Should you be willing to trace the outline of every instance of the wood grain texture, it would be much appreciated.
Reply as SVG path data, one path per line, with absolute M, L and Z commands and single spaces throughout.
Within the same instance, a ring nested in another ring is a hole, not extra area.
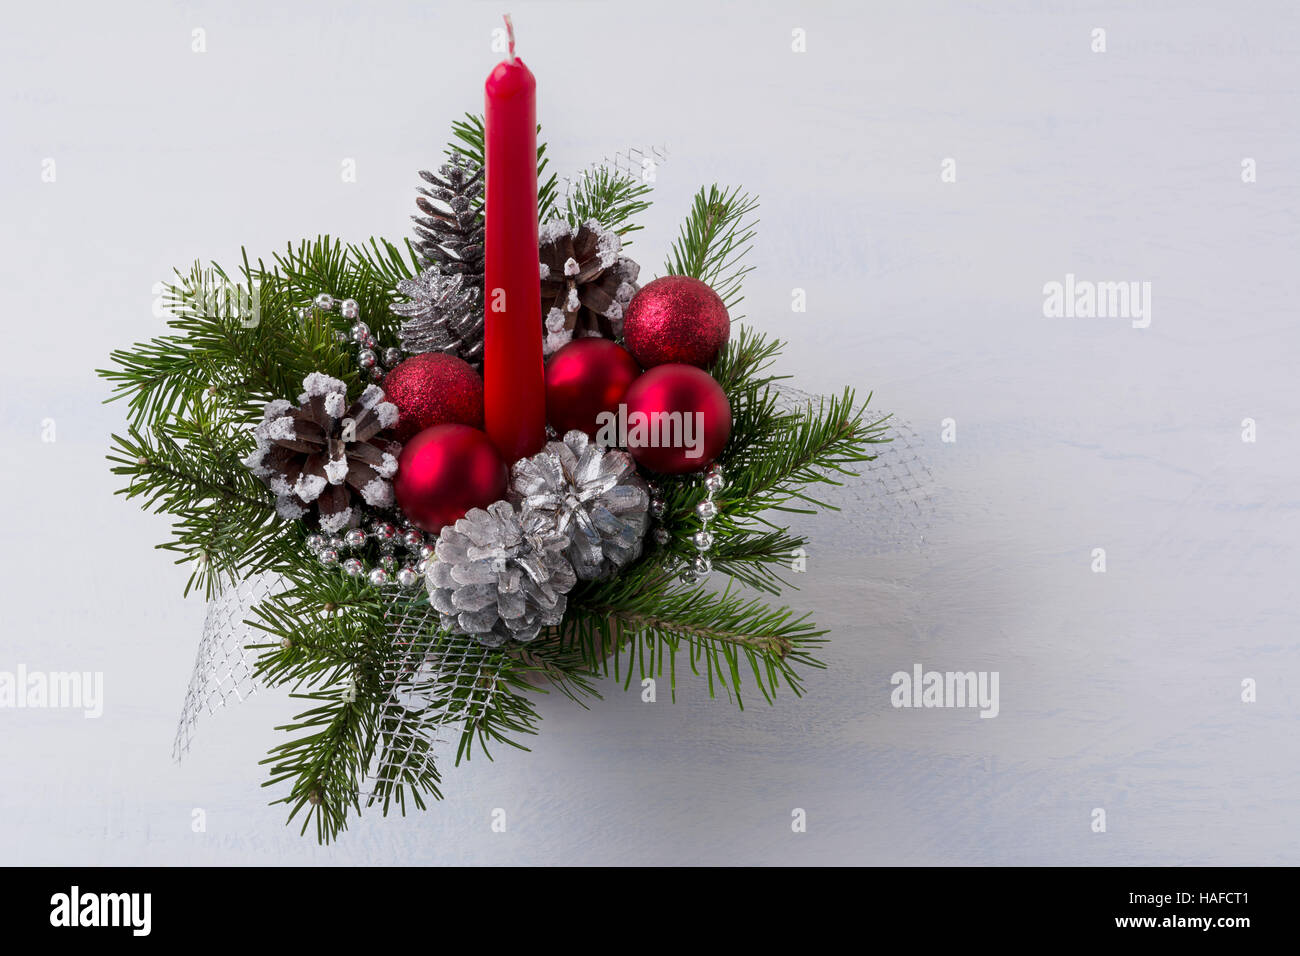
M 165 525 L 112 498 L 102 454 L 121 417 L 91 373 L 114 346 L 158 333 L 150 288 L 178 262 L 268 252 L 300 234 L 403 235 L 415 172 L 433 161 L 452 118 L 475 106 L 494 22 L 480 8 L 423 4 L 375 14 L 330 2 L 137 14 L 81 3 L 78 16 L 27 4 L 0 37 L 0 196 L 9 360 L 0 387 L 0 447 L 24 467 L 0 470 L 7 511 L 0 575 L 5 611 L 0 668 L 103 670 L 106 713 L 96 721 L 68 711 L 0 711 L 0 859 L 10 863 L 491 863 L 1290 864 L 1300 863 L 1300 640 L 1297 636 L 1300 295 L 1299 17 L 1294 3 L 1024 4 L 766 5 L 744 18 L 707 3 L 612 8 L 598 19 L 518 11 L 515 28 L 539 84 L 539 111 L 557 170 L 633 144 L 670 143 L 653 206 L 629 251 L 652 271 L 697 185 L 721 179 L 762 196 L 762 224 L 743 310 L 757 326 L 791 339 L 785 369 L 809 392 L 852 383 L 910 425 L 927 472 L 926 527 L 910 538 L 894 501 L 857 501 L 854 520 L 818 519 L 796 602 L 835 630 L 826 672 L 812 675 L 807 698 L 737 711 L 690 683 L 651 706 L 615 687 L 589 712 L 551 700 L 533 753 L 504 752 L 448 773 L 446 803 L 415 819 L 369 819 L 328 850 L 300 839 L 266 803 L 257 762 L 290 704 L 266 694 L 203 724 L 191 759 L 178 769 L 167 757 L 204 610 L 179 598 L 183 575 L 153 549 Z M 1001 714 L 892 708 L 889 675 L 913 667 L 1000 672 Z M 1042 287 L 1065 277 L 1152 282 L 1152 323 L 1043 317 Z M 593 125 L 590 82 L 568 50 L 618 48 L 618 80 Z M 345 59 L 357 67 L 293 111 L 263 106 L 300 88 L 304 68 Z M 445 45 L 435 69 L 419 51 L 432 33 L 483 40 Z M 440 88 L 414 119 L 391 92 Z M 208 53 L 190 53 L 192 28 L 207 29 Z M 1091 29 L 1107 29 L 1107 53 L 1089 51 Z M 808 53 L 791 53 L 791 29 L 807 30 Z M 808 833 L 791 833 L 792 809 L 807 810 Z M 1241 182 L 1242 158 L 1257 160 L 1258 182 Z M 1258 702 L 1240 701 L 1242 679 L 1258 681 Z M 1095 547 L 1107 549 L 1106 574 L 1089 570 Z M 1090 831 L 1092 809 L 1106 809 L 1107 833 Z M 808 312 L 789 311 L 794 288 L 807 291 Z M 357 183 L 339 181 L 346 157 L 357 159 Z M 495 807 L 507 810 L 508 832 L 489 830 Z M 45 157 L 57 160 L 57 182 L 39 181 Z M 1258 421 L 1258 441 L 1240 441 L 1245 417 Z M 194 807 L 207 811 L 207 832 L 190 831 Z M 956 159 L 957 182 L 940 182 L 944 158 Z M 56 421 L 57 442 L 40 442 L 43 419 Z M 939 440 L 945 418 L 956 420 L 957 442 Z

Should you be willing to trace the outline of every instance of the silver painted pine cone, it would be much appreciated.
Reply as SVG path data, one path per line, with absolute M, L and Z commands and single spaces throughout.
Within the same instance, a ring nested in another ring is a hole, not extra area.
M 425 576 L 432 605 L 440 612 L 444 628 L 471 635 L 488 647 L 496 647 L 511 639 L 525 643 L 536 638 L 543 627 L 560 624 L 566 607 L 566 595 L 576 582 L 575 572 L 563 554 L 569 539 L 556 528 L 553 517 L 543 512 L 519 511 L 508 501 L 497 501 L 485 509 L 472 509 L 462 518 L 441 531 Z
M 569 431 L 561 441 L 550 441 L 542 451 L 513 465 L 508 495 L 525 510 L 550 515 L 558 530 L 567 536 L 569 543 L 565 552 L 579 580 L 593 580 L 608 577 L 640 556 L 648 522 L 649 492 L 630 455 L 620 450 L 602 448 L 581 431 Z
M 428 267 L 414 278 L 401 280 L 396 289 L 408 301 L 392 303 L 390 311 L 403 318 L 400 334 L 403 349 L 409 353 L 439 352 L 463 359 L 476 369 L 481 367 L 483 355 L 484 317 L 480 286 L 475 286 L 464 274 L 447 274 L 435 267 Z

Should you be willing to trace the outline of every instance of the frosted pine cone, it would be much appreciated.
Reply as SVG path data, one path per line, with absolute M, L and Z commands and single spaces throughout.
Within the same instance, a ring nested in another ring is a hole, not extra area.
M 433 606 L 440 612 L 444 628 L 471 635 L 486 646 L 497 647 L 510 639 L 525 642 L 535 639 L 543 627 L 560 624 L 566 608 L 566 594 L 577 581 L 574 571 L 563 553 L 569 539 L 555 528 L 553 517 L 542 512 L 519 513 L 508 501 L 497 501 L 485 509 L 473 509 L 451 527 L 442 529 L 426 572 L 426 584 Z
M 465 274 L 446 274 L 436 267 L 430 267 L 415 278 L 399 281 L 397 291 L 409 301 L 391 304 L 391 311 L 404 319 L 400 334 L 403 349 L 410 353 L 439 352 L 461 358 L 477 370 L 481 367 L 484 341 L 484 319 L 481 285 L 475 285 Z
M 632 456 L 617 449 L 603 449 L 581 431 L 569 431 L 561 441 L 550 441 L 541 453 L 519 461 L 512 468 L 509 494 L 525 511 L 548 514 L 569 542 L 565 552 L 579 580 L 593 580 L 610 576 L 640 556 L 648 522 L 649 490 L 638 474 Z
M 561 220 L 551 220 L 540 229 L 539 250 L 543 317 L 545 328 L 544 351 L 548 356 L 575 337 L 603 337 L 613 339 L 621 337 L 624 309 L 638 289 L 639 264 L 621 254 L 621 239 L 615 231 L 604 229 L 593 219 L 575 228 Z
M 360 521 L 362 504 L 381 509 L 391 508 L 395 500 L 390 480 L 396 472 L 401 445 L 380 435 L 397 421 L 398 411 L 377 385 L 369 385 L 358 399 L 348 406 L 344 382 L 321 373 L 311 373 L 303 381 L 305 391 L 298 397 L 299 407 L 286 400 L 277 400 L 265 405 L 264 420 L 253 430 L 258 446 L 243 463 L 277 495 L 277 512 L 289 519 L 307 518 L 315 510 L 322 530 L 333 534 Z

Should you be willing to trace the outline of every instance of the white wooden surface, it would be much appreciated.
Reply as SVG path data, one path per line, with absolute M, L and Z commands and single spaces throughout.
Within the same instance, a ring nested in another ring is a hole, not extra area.
M 141 5 L 136 11 L 86 4 L 18 8 L 0 39 L 0 249 L 8 362 L 0 386 L 4 502 L 0 668 L 103 670 L 105 715 L 0 710 L 0 860 L 9 863 L 1300 863 L 1297 613 L 1297 270 L 1300 157 L 1297 10 L 1291 3 L 1013 4 L 619 5 L 589 18 L 590 4 L 530 4 L 514 12 L 521 52 L 540 79 L 542 123 L 561 172 L 625 146 L 669 144 L 656 205 L 632 249 L 652 272 L 699 183 L 740 183 L 763 196 L 762 228 L 744 310 L 755 324 L 792 339 L 785 367 L 809 391 L 854 384 L 912 426 L 932 477 L 923 543 L 881 502 L 859 506 L 857 523 L 819 520 L 797 603 L 835 629 L 826 671 L 810 677 L 808 698 L 737 711 L 688 682 L 676 706 L 611 689 L 591 713 L 550 701 L 536 747 L 448 772 L 446 802 L 417 819 L 369 819 L 324 851 L 283 827 L 256 764 L 290 705 L 267 695 L 209 721 L 183 767 L 167 756 L 204 609 L 154 544 L 165 525 L 114 499 L 102 455 L 122 416 L 91 372 L 112 348 L 159 332 L 151 286 L 194 258 L 233 261 L 242 242 L 261 255 L 303 235 L 404 235 L 417 168 L 435 163 L 450 120 L 478 105 L 496 7 L 322 3 Z M 889 675 L 919 662 L 931 669 L 999 671 L 1001 714 L 891 708 Z M 1042 286 L 1065 277 L 1152 282 L 1153 323 L 1042 317 Z M 790 313 L 792 289 L 807 290 L 808 313 Z M 807 810 L 808 833 L 791 833 L 791 809 Z M 507 809 L 508 833 L 488 829 L 495 807 Z M 1258 182 L 1241 183 L 1242 158 L 1257 160 Z M 1093 28 L 1107 30 L 1107 53 L 1090 52 Z M 956 159 L 957 183 L 939 181 L 944 158 Z M 358 182 L 339 181 L 344 159 L 356 159 Z M 1107 549 L 1107 573 L 1089 570 L 1096 547 Z M 1258 702 L 1240 701 L 1244 678 L 1258 682 Z M 1106 809 L 1107 833 L 1091 832 L 1093 808 Z M 1240 441 L 1245 417 L 1258 421 L 1258 441 Z M 193 29 L 206 30 L 207 53 L 191 53 Z M 939 441 L 944 418 L 956 420 L 957 442 Z M 207 832 L 191 832 L 192 809 L 206 810 Z M 807 53 L 791 52 L 793 29 L 806 30 Z M 57 182 L 41 183 L 43 159 L 56 160 Z M 43 420 L 55 421 L 57 442 L 41 442 Z

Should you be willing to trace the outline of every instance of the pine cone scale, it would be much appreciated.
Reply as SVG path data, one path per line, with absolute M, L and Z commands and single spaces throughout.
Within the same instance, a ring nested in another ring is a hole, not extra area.
M 302 464 L 297 477 L 307 476 L 317 478 L 328 481 L 327 475 L 325 469 L 325 462 L 329 459 L 325 455 L 318 453 L 310 456 Z
M 294 441 L 301 443 L 305 442 L 317 448 L 322 447 L 326 441 L 325 432 L 321 423 L 312 418 L 301 416 L 291 416 L 294 420 Z
M 350 495 L 342 485 L 329 484 L 317 500 L 317 505 L 323 518 L 344 514 L 350 503 Z

